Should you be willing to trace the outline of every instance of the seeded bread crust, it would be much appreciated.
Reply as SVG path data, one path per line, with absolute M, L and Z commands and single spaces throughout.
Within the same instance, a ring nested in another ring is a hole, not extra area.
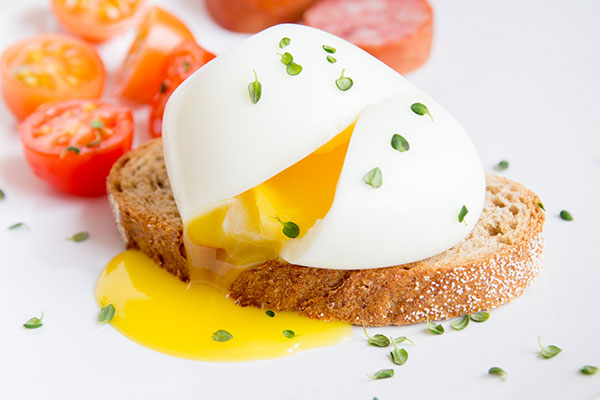
M 469 236 L 457 246 L 439 255 L 414 263 L 385 268 L 343 271 L 298 266 L 279 261 L 272 261 L 243 271 L 231 285 L 230 295 L 240 306 L 255 306 L 279 311 L 296 310 L 302 315 L 317 319 L 342 321 L 368 326 L 402 325 L 432 320 L 445 319 L 500 306 L 519 296 L 542 267 L 544 211 L 538 206 L 540 199 L 522 185 L 488 173 L 486 202 L 480 219 Z M 126 247 L 142 250 L 158 264 L 184 281 L 190 281 L 183 242 L 183 227 L 171 192 L 162 155 L 162 142 L 158 138 L 143 145 L 121 158 L 113 168 L 107 182 L 109 198 Z

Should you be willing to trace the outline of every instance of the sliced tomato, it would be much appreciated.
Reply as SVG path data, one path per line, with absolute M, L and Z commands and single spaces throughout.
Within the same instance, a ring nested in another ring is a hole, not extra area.
M 173 50 L 168 56 L 163 67 L 162 78 L 158 90 L 153 99 L 150 115 L 150 132 L 153 137 L 157 137 L 161 136 L 162 128 L 162 116 L 168 99 L 175 89 L 189 76 L 209 61 L 216 57 L 214 54 L 205 50 L 193 40 L 189 40 L 182 43 Z
M 114 162 L 131 149 L 134 125 L 131 111 L 125 107 L 106 103 L 96 100 L 71 100 L 62 102 L 49 103 L 42 106 L 22 123 L 19 128 L 21 140 L 26 158 L 34 173 L 57 188 L 68 193 L 83 196 L 96 196 L 106 194 L 106 179 Z
M 52 0 L 53 11 L 59 22 L 68 30 L 78 36 L 90 41 L 101 42 L 111 38 L 123 32 L 127 29 L 135 22 L 135 18 L 143 6 L 146 0 Z
M 58 35 L 43 35 L 30 38 L 19 42 L 6 49 L 0 59 L 0 72 L 2 80 L 2 93 L 8 107 L 18 120 L 22 120 L 37 109 L 41 104 L 51 101 L 73 99 L 94 99 L 101 96 L 105 78 L 105 68 L 99 56 L 91 46 L 80 40 L 68 36 Z
M 138 29 L 136 37 L 117 76 L 117 90 L 122 97 L 131 100 L 145 103 L 149 103 L 160 86 L 162 68 L 169 53 L 184 40 L 193 40 L 193 35 L 185 25 L 175 16 L 159 7 L 154 6 L 148 11 Z

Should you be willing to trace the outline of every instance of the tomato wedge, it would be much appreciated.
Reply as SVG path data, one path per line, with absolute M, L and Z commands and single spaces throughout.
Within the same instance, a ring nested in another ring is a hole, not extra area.
M 135 22 L 135 18 L 144 4 L 146 0 L 52 0 L 52 4 L 54 13 L 59 22 L 68 30 L 78 36 L 90 41 L 97 42 L 101 42 L 111 38 L 123 32 L 127 29 Z
M 82 196 L 96 196 L 106 194 L 106 179 L 114 162 L 131 149 L 134 125 L 131 111 L 125 107 L 106 103 L 96 100 L 71 100 L 62 102 L 50 103 L 43 105 L 20 125 L 19 132 L 26 159 L 35 174 L 64 192 Z
M 145 103 L 149 103 L 160 86 L 161 80 L 161 71 L 169 52 L 185 40 L 193 40 L 193 35 L 183 23 L 173 15 L 159 7 L 154 6 L 146 14 L 139 28 L 135 39 L 118 74 L 116 83 L 119 94 L 126 99 Z
M 168 99 L 175 89 L 189 76 L 209 61 L 216 57 L 214 54 L 207 51 L 200 46 L 195 41 L 189 40 L 182 43 L 173 50 L 168 56 L 163 67 L 162 77 L 159 90 L 155 95 L 152 102 L 152 106 L 150 114 L 150 132 L 153 137 L 157 137 L 161 136 L 162 128 L 162 116 Z
M 41 104 L 51 101 L 73 99 L 92 99 L 97 98 L 101 95 L 105 78 L 105 70 L 101 59 L 92 47 L 79 39 L 61 35 L 43 35 L 30 38 L 19 42 L 6 49 L 0 59 L 0 73 L 2 81 L 2 93 L 8 107 L 18 120 L 22 120 L 37 109 Z

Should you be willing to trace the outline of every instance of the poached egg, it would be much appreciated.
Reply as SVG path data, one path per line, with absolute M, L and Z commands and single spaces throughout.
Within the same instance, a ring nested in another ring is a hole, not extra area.
M 463 240 L 477 223 L 485 197 L 485 174 L 471 141 L 458 122 L 436 102 L 377 59 L 339 37 L 305 26 L 284 24 L 260 32 L 205 65 L 180 85 L 168 102 L 164 115 L 163 142 L 166 166 L 174 197 L 184 224 L 184 238 L 192 279 L 187 285 L 156 266 L 143 254 L 130 250 L 114 258 L 100 277 L 95 295 L 100 305 L 113 304 L 117 311 L 112 323 L 123 334 L 150 348 L 186 358 L 227 361 L 277 357 L 302 349 L 343 342 L 351 337 L 350 325 L 305 319 L 292 312 L 276 312 L 274 318 L 261 309 L 237 307 L 227 296 L 229 285 L 242 268 L 275 259 L 310 267 L 344 269 L 377 268 L 413 262 L 441 253 Z M 232 337 L 224 342 L 213 339 L 216 331 L 226 330 Z M 414 104 L 425 106 L 428 113 L 415 111 Z M 257 101 L 257 82 L 261 93 Z

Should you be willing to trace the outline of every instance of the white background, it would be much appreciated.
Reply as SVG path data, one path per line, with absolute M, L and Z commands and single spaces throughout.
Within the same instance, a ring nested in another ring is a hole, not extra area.
M 122 249 L 105 198 L 87 200 L 61 195 L 33 176 L 22 156 L 13 116 L 0 104 L 0 186 L 7 194 L 0 208 L 0 399 L 163 399 L 341 399 L 490 398 L 600 399 L 600 375 L 584 376 L 577 372 L 585 363 L 600 366 L 600 316 L 599 307 L 600 264 L 598 258 L 600 215 L 600 1 L 526 1 L 434 0 L 435 18 L 434 48 L 427 64 L 407 77 L 447 107 L 470 133 L 486 168 L 491 170 L 501 158 L 511 161 L 505 175 L 529 186 L 541 196 L 547 209 L 545 269 L 522 298 L 493 312 L 487 323 L 473 324 L 459 333 L 448 328 L 443 336 L 428 335 L 423 325 L 371 330 L 395 336 L 406 335 L 416 342 L 404 367 L 391 365 L 386 350 L 367 346 L 359 328 L 349 344 L 307 351 L 286 359 L 238 363 L 211 363 L 187 361 L 160 354 L 133 343 L 108 326 L 96 326 L 97 307 L 93 295 L 96 278 L 106 263 Z M 58 30 L 47 1 L 0 1 L 0 50 L 22 36 Z M 201 0 L 173 1 L 161 1 L 189 24 L 201 44 L 218 53 L 243 37 L 221 31 L 205 15 Z M 110 71 L 117 67 L 132 38 L 131 32 L 100 49 Z M 557 344 L 564 351 L 550 361 L 539 358 L 538 334 L 546 344 Z M 139 143 L 147 138 L 147 109 L 136 112 Z M 29 331 L 22 328 L 23 321 L 44 311 L 44 328 Z M 384 381 L 371 381 L 366 374 L 394 366 L 397 376 Z M 486 375 L 489 367 L 498 365 L 509 372 L 507 383 Z M 90 231 L 91 239 L 77 245 L 64 238 L 84 229 Z M 30 231 L 8 231 L 5 227 L 22 220 L 30 226 Z M 556 216 L 562 208 L 570 210 L 576 220 L 567 223 Z

